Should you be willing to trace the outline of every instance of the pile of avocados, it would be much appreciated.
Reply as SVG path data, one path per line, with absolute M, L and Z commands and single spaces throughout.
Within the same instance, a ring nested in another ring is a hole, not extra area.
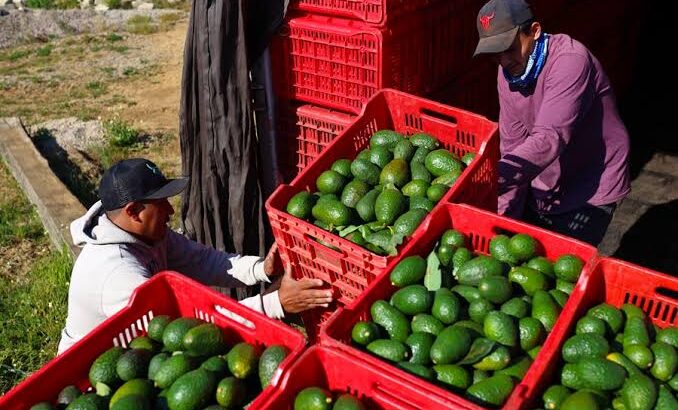
M 474 255 L 464 234 L 453 229 L 444 232 L 427 257 L 416 255 L 406 257 L 390 271 L 390 281 L 395 289 L 389 300 L 377 300 L 371 306 L 368 320 L 355 322 L 351 336 L 354 345 L 404 370 L 441 386 L 484 406 L 501 406 L 517 384 L 525 375 L 555 323 L 581 273 L 583 261 L 575 255 L 565 254 L 552 261 L 539 255 L 541 245 L 530 235 L 519 233 L 509 236 L 501 234 L 493 237 L 489 244 L 489 255 Z
M 244 342 L 229 346 L 224 338 L 223 330 L 215 325 L 196 318 L 184 317 L 173 319 L 163 314 L 153 318 L 149 323 L 147 336 L 140 336 L 131 341 L 128 348 L 114 347 L 101 354 L 91 365 L 89 372 L 89 381 L 94 390 L 82 393 L 75 385 L 66 386 L 53 402 L 42 402 L 32 406 L 31 410 L 65 409 L 70 410 L 129 410 L 162 409 L 176 410 L 227 409 L 241 409 L 255 398 L 268 384 L 279 365 L 289 352 L 285 346 L 273 345 L 263 348 Z
M 470 152 L 460 157 L 444 148 L 436 138 L 426 133 L 418 133 L 408 137 L 392 130 L 381 130 L 374 133 L 369 140 L 369 147 L 359 152 L 355 159 L 340 158 L 333 163 L 330 169 L 321 173 L 316 180 L 316 192 L 300 191 L 287 202 L 286 211 L 293 216 L 310 221 L 321 228 L 339 235 L 379 255 L 397 255 L 397 248 L 406 236 L 410 236 L 435 205 L 457 181 L 466 167 L 473 161 L 475 154 Z

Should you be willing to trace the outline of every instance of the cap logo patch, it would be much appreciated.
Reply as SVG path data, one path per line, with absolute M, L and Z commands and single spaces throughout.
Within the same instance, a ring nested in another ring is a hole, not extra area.
M 495 17 L 495 13 L 493 12 L 492 14 L 481 16 L 479 19 L 481 25 L 486 32 L 489 29 L 491 20 Z
M 157 175 L 162 176 L 162 175 L 160 171 L 157 167 L 154 167 L 147 163 L 146 166 L 153 174 Z

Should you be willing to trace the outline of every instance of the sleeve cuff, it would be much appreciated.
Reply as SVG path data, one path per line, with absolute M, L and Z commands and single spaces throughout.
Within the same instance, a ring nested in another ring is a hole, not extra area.
M 254 277 L 257 281 L 258 282 L 270 283 L 270 279 L 269 278 L 266 274 L 264 270 L 264 261 L 260 259 L 259 261 L 255 262 L 254 266 L 253 267 L 253 273 Z
M 267 294 L 262 297 L 263 301 L 263 306 L 265 314 L 269 317 L 275 319 L 281 319 L 285 317 L 284 311 L 280 302 L 278 291 L 274 291 L 274 292 Z

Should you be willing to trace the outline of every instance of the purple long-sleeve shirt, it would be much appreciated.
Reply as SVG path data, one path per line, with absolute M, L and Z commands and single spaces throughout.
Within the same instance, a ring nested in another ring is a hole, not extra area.
M 517 218 L 521 217 L 525 204 L 540 213 L 553 214 L 567 212 L 585 205 L 603 205 L 615 203 L 625 197 L 630 191 L 628 167 L 629 151 L 629 139 L 627 131 L 619 116 L 610 82 L 597 59 L 579 42 L 562 33 L 550 37 L 547 60 L 531 94 L 525 95 L 510 89 L 500 67 L 498 73 L 498 90 L 500 105 L 499 119 L 501 158 L 499 165 L 500 187 L 499 212 Z

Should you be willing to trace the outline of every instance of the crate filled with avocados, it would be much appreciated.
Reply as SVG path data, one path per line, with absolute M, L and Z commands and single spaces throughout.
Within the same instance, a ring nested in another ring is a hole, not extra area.
M 250 310 L 234 301 L 178 274 L 159 274 L 140 287 L 132 298 L 132 303 L 98 327 L 70 349 L 54 359 L 0 400 L 1 408 L 92 410 L 162 409 L 183 410 L 213 408 L 239 409 L 248 406 L 253 409 L 271 393 L 281 371 L 302 353 L 305 343 L 303 336 L 282 324 Z M 229 312 L 222 315 L 223 309 Z
M 413 386 L 383 374 L 379 368 L 338 350 L 322 346 L 316 345 L 307 350 L 289 369 L 282 377 L 273 394 L 269 396 L 262 408 L 274 410 L 307 410 L 311 409 L 340 410 L 358 410 L 362 409 L 383 410 L 408 410 L 429 408 L 431 401 L 427 395 Z
M 438 203 L 465 202 L 496 210 L 496 162 L 498 158 L 498 137 L 496 123 L 478 115 L 394 90 L 381 90 L 366 104 L 362 113 L 301 173 L 288 185 L 280 185 L 267 201 L 266 206 L 272 230 L 282 258 L 291 264 L 296 277 L 320 278 L 332 286 L 339 306 L 350 303 L 395 259 L 399 258 L 399 251 L 407 242 L 416 240 L 421 222 Z
M 422 221 L 455 183 L 476 155 L 470 152 L 460 158 L 443 147 L 436 138 L 426 133 L 419 133 L 406 137 L 393 130 L 379 130 L 370 137 L 369 148 L 362 149 L 353 160 L 342 158 L 335 161 L 328 170 L 323 171 L 315 181 L 316 192 L 301 191 L 293 196 L 286 205 L 286 211 L 291 215 L 311 222 L 322 229 L 336 234 L 379 255 L 397 256 L 397 248 L 405 238 L 411 236 Z
M 610 258 L 603 258 L 596 264 L 586 284 L 576 291 L 582 293 L 582 302 L 564 330 L 564 336 L 548 361 L 544 379 L 531 400 L 531 408 L 574 410 L 604 409 L 627 410 L 678 409 L 678 299 L 678 279 Z
M 420 241 L 405 248 L 402 260 L 392 265 L 388 275 L 378 279 L 355 304 L 338 310 L 321 333 L 321 343 L 349 352 L 375 365 L 381 365 L 384 372 L 415 384 L 432 398 L 431 410 L 456 405 L 471 408 L 477 406 L 502 407 L 517 386 L 534 385 L 540 376 L 531 371 L 532 364 L 541 360 L 540 351 L 552 349 L 557 342 L 549 334 L 554 330 L 562 312 L 578 301 L 570 297 L 579 278 L 588 274 L 588 263 L 596 254 L 595 248 L 569 238 L 464 205 L 447 204 L 433 212 Z

